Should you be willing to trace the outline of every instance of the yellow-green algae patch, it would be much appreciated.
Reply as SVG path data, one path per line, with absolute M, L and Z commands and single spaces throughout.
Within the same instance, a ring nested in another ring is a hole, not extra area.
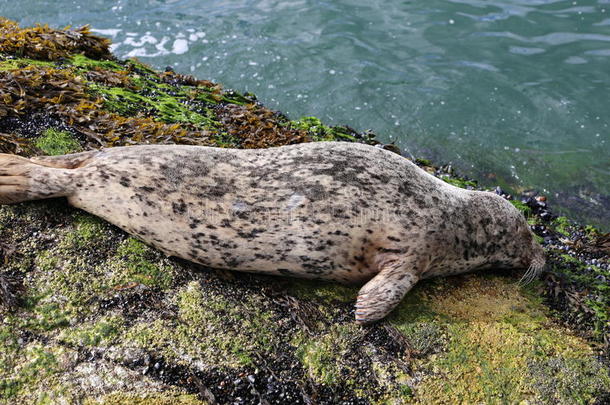
M 27 311 L 21 322 L 25 328 L 35 331 L 50 331 L 67 325 L 97 310 L 97 301 L 116 293 L 117 289 L 131 288 L 141 285 L 162 289 L 168 289 L 175 273 L 167 258 L 134 238 L 128 238 L 119 244 L 114 255 L 110 255 L 109 259 L 98 264 L 95 257 L 87 257 L 97 248 L 108 248 L 105 243 L 108 237 L 109 226 L 98 219 L 79 213 L 70 227 L 57 232 L 58 243 L 49 249 L 38 253 L 34 263 L 34 273 L 26 280 L 27 294 L 24 298 L 24 307 Z
M 342 284 L 320 281 L 315 281 L 300 279 L 292 279 L 287 282 L 289 282 L 288 291 L 298 297 L 304 299 L 315 299 L 319 300 L 324 304 L 331 304 L 334 302 L 350 302 L 355 300 L 359 287 L 340 285 Z
M 32 336 L 20 334 L 17 328 L 11 326 L 19 323 L 15 316 L 9 316 L 4 318 L 0 328 L 0 403 L 15 404 L 63 404 L 83 403 L 84 397 L 104 393 L 112 392 L 117 394 L 108 398 L 110 404 L 121 395 L 116 393 L 124 389 L 123 398 L 138 397 L 134 392 L 142 392 L 139 396 L 142 400 L 154 398 L 182 400 L 185 404 L 201 402 L 188 402 L 189 396 L 175 389 L 166 387 L 120 365 L 108 363 L 102 360 L 85 359 L 78 351 L 66 346 L 67 341 L 59 344 L 52 338 L 41 341 Z M 165 389 L 164 394 L 158 391 Z M 97 395 L 96 398 L 105 398 Z
M 35 146 L 43 151 L 47 155 L 60 155 L 72 153 L 80 151 L 81 149 L 79 142 L 73 138 L 69 132 L 57 130 L 52 128 L 44 131 L 42 135 L 35 142 Z
M 54 65 L 53 62 L 43 61 L 25 58 L 12 58 L 8 59 L 3 59 L 5 60 L 0 59 L 0 71 L 12 70 L 34 65 L 37 66 L 44 66 L 51 67 Z
M 27 307 L 37 313 L 40 308 L 46 308 L 53 309 L 57 306 L 57 311 L 50 311 L 50 314 L 69 316 L 83 315 L 88 302 L 97 295 L 104 292 L 107 287 L 104 278 L 104 273 L 100 272 L 100 268 L 92 266 L 85 257 L 79 254 L 77 249 L 73 250 L 64 248 L 61 242 L 56 246 L 46 251 L 41 251 L 36 259 L 35 266 L 37 274 L 28 281 Z M 37 319 L 41 321 L 47 318 L 38 316 Z
M 62 247 L 69 249 L 84 249 L 93 245 L 98 245 L 110 237 L 110 225 L 106 222 L 97 217 L 83 213 L 79 213 L 74 217 L 73 230 L 67 234 L 61 243 Z
M 297 331 L 290 343 L 295 347 L 295 355 L 302 365 L 308 378 L 318 384 L 328 387 L 333 390 L 350 389 L 360 398 L 365 399 L 374 404 L 387 404 L 402 403 L 413 398 L 413 384 L 410 380 L 408 358 L 399 356 L 388 356 L 388 352 L 384 348 L 367 341 L 368 330 L 353 323 L 333 323 L 312 335 L 308 334 L 303 331 Z
M 483 403 L 512 403 L 526 400 L 535 402 L 580 403 L 594 402 L 598 393 L 610 390 L 610 376 L 598 360 L 589 344 L 549 320 L 546 308 L 531 294 L 512 282 L 499 277 L 479 275 L 468 275 L 447 280 L 443 283 L 432 283 L 413 295 L 426 309 L 427 322 L 435 322 L 442 330 L 436 339 L 446 334 L 446 342 L 438 352 L 417 360 L 414 365 L 415 371 L 426 377 L 415 388 L 415 400 L 422 403 L 450 402 Z M 410 330 L 421 328 L 422 316 L 412 314 L 408 299 L 391 319 L 398 329 L 406 332 L 408 337 Z
M 216 129 L 216 124 L 213 120 L 213 114 L 209 111 L 203 114 L 192 111 L 179 101 L 187 101 L 186 97 L 174 96 L 169 96 L 159 89 L 160 86 L 150 81 L 142 81 L 149 88 L 149 92 L 154 91 L 155 96 L 148 96 L 141 94 L 137 91 L 133 91 L 122 87 L 110 87 L 90 84 L 90 88 L 98 95 L 104 99 L 104 105 L 109 111 L 126 116 L 146 110 L 147 115 L 153 116 L 155 120 L 170 124 L 179 123 L 192 124 L 202 129 Z
M 82 54 L 75 54 L 70 57 L 70 62 L 74 67 L 82 68 L 87 70 L 99 68 L 110 70 L 114 70 L 119 71 L 124 69 L 120 64 L 114 61 L 110 60 L 98 60 L 89 58 Z
M 120 315 L 113 315 L 111 316 L 105 316 L 95 321 L 85 323 L 68 328 L 64 328 L 60 333 L 58 337 L 61 341 L 67 343 L 72 346 L 107 346 L 115 342 L 116 338 L 120 336 L 122 329 L 123 331 L 125 321 Z
M 102 398 L 87 398 L 83 401 L 83 405 L 123 405 L 127 404 L 132 405 L 204 405 L 206 402 L 199 400 L 195 394 L 187 394 L 168 390 L 164 392 L 143 394 L 129 393 L 115 393 L 103 396 Z
M 298 120 L 291 121 L 291 126 L 298 129 L 306 131 L 311 137 L 313 141 L 338 141 L 342 140 L 347 141 L 354 141 L 357 139 L 344 127 L 331 127 L 324 125 L 317 117 L 303 117 Z
M 296 355 L 304 366 L 307 372 L 311 378 L 320 383 L 328 385 L 334 385 L 340 381 L 341 373 L 343 368 L 348 367 L 342 364 L 342 359 L 347 353 L 352 342 L 359 338 L 363 332 L 359 327 L 352 323 L 346 324 L 333 325 L 328 331 L 320 336 L 314 337 L 310 337 L 303 333 L 298 333 L 295 337 L 292 343 L 297 347 Z
M 217 293 L 202 290 L 200 283 L 194 281 L 181 288 L 167 305 L 176 305 L 178 309 L 177 319 L 173 320 L 160 319 L 137 323 L 126 334 L 124 338 L 127 344 L 135 344 L 146 350 L 153 350 L 173 361 L 208 365 L 229 368 L 253 364 L 256 359 L 267 354 L 277 336 L 277 326 L 273 319 L 273 313 L 265 310 L 265 305 L 260 296 L 247 296 L 240 302 L 232 302 Z
M 114 255 L 104 262 L 96 263 L 79 254 L 84 245 L 95 243 L 95 238 L 100 236 L 99 228 L 105 226 L 95 220 L 87 220 L 87 222 L 76 222 L 76 229 L 71 232 L 67 232 L 56 246 L 49 250 L 40 252 L 36 260 L 38 276 L 30 291 L 52 294 L 55 298 L 60 297 L 63 307 L 68 311 L 80 312 L 92 298 L 99 298 L 105 294 L 112 294 L 115 289 L 140 284 L 167 290 L 172 282 L 175 271 L 166 258 L 156 251 L 134 238 L 129 237 L 119 244 Z
M 137 283 L 152 287 L 156 287 L 163 290 L 169 288 L 176 274 L 174 269 L 165 258 L 156 251 L 139 240 L 132 237 L 129 237 L 119 245 L 116 251 L 116 256 L 106 263 L 107 267 L 112 273 L 109 277 L 109 285 L 113 287 L 123 286 L 132 283 Z
M 61 391 L 60 387 L 54 387 L 56 376 L 62 369 L 62 362 L 67 349 L 51 345 L 44 345 L 40 343 L 33 343 L 25 345 L 21 339 L 17 338 L 17 332 L 7 323 L 14 324 L 11 320 L 5 319 L 4 324 L 0 326 L 0 399 L 12 400 L 16 403 L 51 403 L 50 398 L 57 391 Z
M 19 360 L 18 355 L 20 348 L 16 331 L 13 325 L 7 324 L 6 319 L 0 326 L 0 398 L 9 398 L 14 396 L 20 388 L 22 383 L 21 379 L 13 374 Z

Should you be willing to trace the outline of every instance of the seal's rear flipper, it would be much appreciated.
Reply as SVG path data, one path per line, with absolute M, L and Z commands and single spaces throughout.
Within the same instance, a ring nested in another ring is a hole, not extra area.
M 397 306 L 408 291 L 415 285 L 419 278 L 412 269 L 401 262 L 392 262 L 383 267 L 381 271 L 360 289 L 356 304 L 356 322 L 360 324 L 365 324 L 374 322 L 383 318 L 387 315 Z
M 5 154 L 0 154 L 0 204 L 11 204 L 31 200 L 68 196 L 69 194 L 70 183 L 69 176 L 66 176 L 66 170 L 58 169 L 34 162 L 31 160 L 20 156 Z

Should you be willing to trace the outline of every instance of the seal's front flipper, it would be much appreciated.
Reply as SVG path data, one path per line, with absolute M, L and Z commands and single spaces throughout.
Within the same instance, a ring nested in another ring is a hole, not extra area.
M 398 304 L 409 290 L 415 285 L 419 278 L 412 269 L 402 262 L 393 262 L 385 265 L 380 272 L 361 288 L 357 299 L 356 308 L 356 322 L 360 324 L 365 324 L 377 321 L 383 318 L 391 312 Z

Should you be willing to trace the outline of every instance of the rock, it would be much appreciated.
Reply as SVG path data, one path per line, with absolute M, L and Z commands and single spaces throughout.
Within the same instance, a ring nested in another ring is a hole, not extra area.
M 519 273 L 472 274 L 420 282 L 386 321 L 365 328 L 353 324 L 353 302 L 358 289 L 334 284 L 235 273 L 230 279 L 213 270 L 169 258 L 101 220 L 71 208 L 61 199 L 0 207 L 0 281 L 14 301 L 0 309 L 0 400 L 10 403 L 145 403 L 176 404 L 219 403 L 361 403 L 448 402 L 479 403 L 497 402 L 564 403 L 604 401 L 610 391 L 608 368 L 598 357 L 600 348 L 607 354 L 607 299 L 608 259 L 597 246 L 601 234 L 590 227 L 577 232 L 577 226 L 555 217 L 531 195 L 529 201 L 512 201 L 528 217 L 535 232 L 548 243 L 550 270 L 537 285 L 518 286 Z M 333 140 L 379 143 L 371 132 L 359 133 L 347 127 L 328 127 L 313 116 L 294 121 L 257 103 L 253 95 L 222 89 L 214 83 L 169 71 L 161 73 L 136 61 L 117 61 L 107 50 L 107 41 L 90 35 L 86 29 L 64 31 L 45 28 L 22 31 L 13 22 L 0 22 L 0 51 L 0 151 L 28 155 L 55 153 L 137 143 L 176 143 L 244 147 L 265 147 L 297 142 Z M 431 170 L 455 186 L 476 188 L 476 182 L 457 176 L 450 165 Z M 43 34 L 51 43 L 31 50 L 26 60 L 15 52 L 23 36 L 35 44 Z M 75 54 L 91 44 L 95 52 Z

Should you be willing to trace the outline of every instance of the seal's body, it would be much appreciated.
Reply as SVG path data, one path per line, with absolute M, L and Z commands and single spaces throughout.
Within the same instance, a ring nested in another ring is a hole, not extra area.
M 528 267 L 537 269 L 545 265 L 542 249 L 534 240 L 525 219 L 512 205 L 494 194 L 456 188 L 430 175 L 399 155 L 363 144 L 327 142 L 302 144 L 268 149 L 244 150 L 189 146 L 144 146 L 122 147 L 62 156 L 27 159 L 10 155 L 0 155 L 0 203 L 65 196 L 72 205 L 105 219 L 168 254 L 217 268 L 356 283 L 367 282 L 358 296 L 356 319 L 360 322 L 371 322 L 386 316 L 419 279 L 458 273 L 489 267 Z

